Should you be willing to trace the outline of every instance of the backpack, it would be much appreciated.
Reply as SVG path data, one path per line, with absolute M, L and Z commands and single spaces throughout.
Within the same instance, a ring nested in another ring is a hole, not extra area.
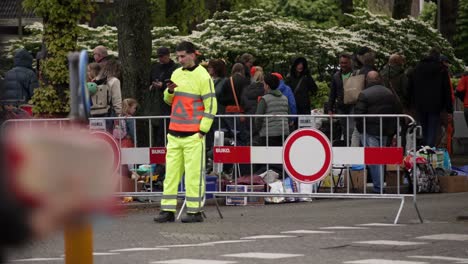
M 108 114 L 110 110 L 110 88 L 107 82 L 107 80 L 99 80 L 101 81 L 96 81 L 97 86 L 96 93 L 93 95 L 91 97 L 92 104 L 91 109 L 91 116 L 102 115 Z
M 413 177 L 416 173 L 417 193 L 435 193 L 440 192 L 440 187 L 438 175 L 430 163 L 417 163 L 416 169 L 410 171 L 409 176 L 410 190 L 412 190 Z

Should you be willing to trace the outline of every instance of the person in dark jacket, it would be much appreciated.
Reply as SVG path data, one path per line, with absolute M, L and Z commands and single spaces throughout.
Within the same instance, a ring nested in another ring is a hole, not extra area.
M 295 99 L 292 90 L 284 81 L 284 80 L 283 76 L 279 73 L 275 72 L 271 74 L 274 75 L 279 79 L 280 83 L 278 89 L 288 100 L 289 110 L 289 114 L 294 115 L 298 114 L 297 113 L 297 108 Z M 291 130 L 295 129 L 293 128 L 294 125 L 297 119 L 298 118 L 292 117 L 290 118 L 289 119 L 289 125 Z
M 243 109 L 238 109 L 237 106 L 241 107 L 241 97 L 242 93 L 246 87 L 250 84 L 250 80 L 245 77 L 245 70 L 244 66 L 240 62 L 233 65 L 230 78 L 228 78 L 222 88 L 221 94 L 219 99 L 220 103 L 226 107 L 225 110 L 226 114 L 231 115 L 238 115 L 243 113 Z M 228 136 L 234 137 L 234 133 L 239 133 L 236 137 L 238 145 L 244 145 L 248 143 L 248 138 L 249 134 L 246 127 L 246 120 L 243 118 L 230 118 L 225 120 L 229 125 L 229 131 L 233 134 Z
M 429 55 L 421 60 L 415 68 L 413 72 L 409 77 L 409 99 L 411 103 L 415 107 L 417 118 L 422 127 L 423 133 L 423 144 L 434 147 L 436 143 L 436 135 L 441 123 L 440 113 L 444 110 L 448 113 L 448 118 L 452 120 L 453 107 L 449 76 L 446 69 L 442 65 L 440 61 L 440 52 L 436 49 L 432 49 Z
M 367 86 L 359 95 L 358 100 L 355 106 L 355 114 L 363 115 L 366 114 L 375 114 L 379 115 L 386 114 L 397 114 L 401 113 L 398 102 L 392 91 L 385 87 L 379 73 L 375 71 L 370 71 L 367 75 L 366 80 Z M 362 145 L 367 147 L 381 147 L 386 146 L 387 137 L 394 135 L 396 131 L 396 118 L 365 118 L 365 131 L 364 128 L 364 118 L 357 117 L 356 120 L 356 127 L 360 134 Z M 373 183 L 374 192 L 379 193 L 381 192 L 381 186 L 383 175 L 383 165 L 370 165 L 369 170 Z
M 258 66 L 253 66 L 251 73 L 253 73 L 251 79 L 252 83 L 244 89 L 241 98 L 241 105 L 244 109 L 246 115 L 247 114 L 252 115 L 256 113 L 257 105 L 261 98 L 265 94 L 264 87 L 264 72 L 262 67 Z
M 295 60 L 291 68 L 289 76 L 287 77 L 286 84 L 291 87 L 295 98 L 297 110 L 297 114 L 302 115 L 311 115 L 311 103 L 310 96 L 315 95 L 318 89 L 316 83 L 312 77 L 309 69 L 307 59 L 300 57 Z
M 33 60 L 32 56 L 29 52 L 24 49 L 20 49 L 16 51 L 14 59 L 14 66 L 11 70 L 6 73 L 4 80 L 3 90 L 1 92 L 1 100 L 3 104 L 8 104 L 15 105 L 26 104 L 30 100 L 34 93 L 34 89 L 38 88 L 39 86 L 38 80 L 36 74 L 33 70 L 32 64 Z
M 332 77 L 330 88 L 328 106 L 328 114 L 337 114 L 348 115 L 352 113 L 353 105 L 344 105 L 344 87 L 343 83 L 351 76 L 352 72 L 352 59 L 351 55 L 343 53 L 339 57 L 339 66 L 340 68 Z M 348 128 L 348 133 L 350 137 L 355 127 L 353 118 L 340 118 L 340 124 L 342 128 L 343 138 L 347 139 L 346 138 L 346 128 Z
M 159 62 L 152 65 L 151 72 L 151 84 L 149 88 L 148 95 L 149 103 L 145 104 L 145 109 L 144 114 L 150 116 L 169 116 L 171 112 L 170 106 L 165 103 L 163 99 L 163 94 L 166 87 L 166 80 L 170 79 L 172 74 L 178 67 L 174 61 L 170 57 L 170 50 L 166 47 L 161 47 L 157 49 L 157 54 Z M 153 142 L 155 142 L 157 146 L 165 146 L 164 122 L 163 119 L 159 119 L 152 122 L 153 126 L 153 131 L 155 131 Z M 169 122 L 166 122 L 166 133 L 168 128 Z

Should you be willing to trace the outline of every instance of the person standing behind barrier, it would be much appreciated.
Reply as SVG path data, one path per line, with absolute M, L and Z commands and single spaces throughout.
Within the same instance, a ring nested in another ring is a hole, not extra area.
M 390 56 L 388 62 L 380 72 L 380 74 L 382 77 L 385 87 L 389 88 L 395 95 L 402 109 L 403 114 L 412 115 L 412 110 L 411 112 L 409 108 L 408 89 L 408 77 L 404 68 L 405 62 L 405 57 L 399 54 L 395 53 Z M 406 136 L 409 119 L 400 119 L 401 131 L 398 132 L 401 134 L 402 143 L 402 147 L 406 148 L 407 142 L 407 138 Z M 413 145 L 412 138 L 411 136 L 408 137 L 409 141 L 409 146 Z
M 332 115 L 333 114 L 348 115 L 352 113 L 353 105 L 348 104 L 344 104 L 344 82 L 351 76 L 352 72 L 352 59 L 351 55 L 343 53 L 339 57 L 339 65 L 340 69 L 333 75 L 330 86 L 328 106 L 328 114 Z M 342 128 L 342 136 L 345 141 L 348 135 L 352 135 L 355 126 L 353 118 L 339 118 L 340 124 Z M 348 128 L 348 131 L 345 130 Z
M 220 103 L 225 106 L 225 111 L 227 115 L 238 115 L 244 112 L 240 105 L 240 101 L 243 90 L 250 84 L 250 80 L 246 78 L 245 73 L 245 68 L 241 63 L 237 63 L 233 65 L 231 73 L 231 77 L 227 79 L 227 80 L 222 88 L 221 95 L 219 98 Z M 234 138 L 236 132 L 237 133 L 236 137 L 237 141 L 236 145 L 245 145 L 248 141 L 248 131 L 246 131 L 245 119 L 236 117 L 238 118 L 230 118 L 226 119 L 227 124 L 229 125 L 229 129 L 232 134 L 231 136 Z
M 111 60 L 110 56 L 108 55 L 108 51 L 106 47 L 101 45 L 97 46 L 93 49 L 93 57 L 95 62 L 100 64 L 102 68 L 103 67 L 108 63 L 107 62 Z
M 453 111 L 452 97 L 450 89 L 450 82 L 448 72 L 442 65 L 440 61 L 440 52 L 436 49 L 432 49 L 427 57 L 423 58 L 417 65 L 410 77 L 409 86 L 409 97 L 411 104 L 415 106 L 417 118 L 422 127 L 423 133 L 423 144 L 429 146 L 434 147 L 436 144 L 437 131 L 441 124 L 441 119 L 440 114 L 443 110 L 447 111 L 449 120 L 451 120 Z
M 166 88 L 165 80 L 170 79 L 172 74 L 178 66 L 176 64 L 170 57 L 170 50 L 166 47 L 161 47 L 157 49 L 158 63 L 153 64 L 151 68 L 151 84 L 149 87 L 147 99 L 149 103 L 145 104 L 144 115 L 151 116 L 169 116 L 171 112 L 170 106 L 167 105 L 164 101 L 164 91 Z M 165 129 L 163 119 L 157 119 L 152 121 L 154 144 L 159 147 L 165 146 L 165 130 L 167 133 L 168 125 L 167 121 Z
M 279 79 L 275 75 L 267 74 L 264 79 L 264 86 L 265 94 L 258 103 L 256 115 L 289 115 L 289 110 L 288 100 L 278 89 L 280 83 Z M 255 128 L 259 131 L 260 141 L 260 145 L 266 145 L 268 140 L 268 146 L 282 146 L 284 140 L 289 134 L 288 121 L 286 117 L 276 117 L 272 118 L 258 117 L 255 120 Z
M 222 87 L 223 87 L 226 81 L 226 65 L 224 61 L 220 59 L 212 59 L 208 62 L 208 66 L 207 68 L 210 75 L 213 80 L 214 84 L 215 92 L 217 100 L 217 114 L 221 115 L 225 114 L 224 106 L 220 104 L 219 99 L 221 96 Z M 214 122 L 209 132 L 206 136 L 206 144 L 207 152 L 213 148 L 214 142 L 214 131 L 220 128 L 225 128 L 224 121 L 223 119 L 215 118 Z
M 202 214 L 205 191 L 205 180 L 204 167 L 205 161 L 204 136 L 210 129 L 217 110 L 217 103 L 212 79 L 204 67 L 196 64 L 195 45 L 185 41 L 177 45 L 176 50 L 178 60 L 182 67 L 174 71 L 164 93 L 164 101 L 172 106 L 171 118 L 169 128 L 166 158 L 166 174 L 164 182 L 164 190 L 161 202 L 161 212 L 153 221 L 161 223 L 175 221 L 175 215 L 177 202 L 178 186 L 185 171 L 187 215 L 182 218 L 182 223 L 203 222 Z
M 458 98 L 459 98 L 463 101 L 464 109 L 464 115 L 467 127 L 468 125 L 468 71 L 467 71 L 462 77 L 460 80 L 456 90 L 456 94 Z M 466 69 L 468 70 L 468 67 Z
M 279 80 L 280 83 L 278 89 L 288 100 L 289 112 L 289 114 L 294 115 L 298 114 L 297 113 L 297 108 L 295 99 L 292 90 L 284 81 L 283 76 L 279 73 L 274 72 L 272 75 L 276 76 Z M 292 117 L 290 118 L 289 119 L 289 126 L 291 131 L 294 130 L 294 125 L 297 119 L 298 118 Z
M 248 53 L 243 53 L 239 58 L 238 62 L 242 64 L 244 67 L 244 71 L 246 79 L 247 77 L 249 80 L 252 76 L 250 71 L 253 66 L 255 59 L 253 55 Z
M 370 114 L 380 115 L 383 114 L 398 114 L 401 112 L 398 101 L 391 90 L 383 86 L 383 82 L 378 72 L 374 71 L 370 71 L 367 75 L 366 80 L 367 86 L 359 95 L 358 100 L 355 106 L 355 114 L 361 115 Z M 365 118 L 365 128 L 363 117 L 356 117 L 356 127 L 360 134 L 362 145 L 368 147 L 381 147 L 386 146 L 388 136 L 392 136 L 396 130 L 396 118 Z M 383 165 L 369 165 L 369 170 L 373 183 L 373 191 L 376 193 L 380 193 L 380 189 L 382 185 L 381 179 L 383 178 Z
M 109 60 L 102 68 L 100 74 L 96 78 L 97 90 L 95 94 L 91 96 L 92 105 L 90 113 L 91 117 L 111 117 L 120 116 L 122 108 L 121 86 L 119 78 L 121 71 L 121 67 L 119 62 L 115 60 Z M 113 124 L 112 120 L 106 120 L 106 126 L 108 131 L 112 131 Z
M 297 114 L 302 115 L 310 115 L 312 107 L 310 97 L 315 95 L 318 89 L 316 83 L 312 77 L 309 69 L 307 60 L 302 57 L 298 57 L 293 63 L 291 67 L 290 72 L 286 79 L 286 84 L 292 89 L 295 99 L 297 110 Z
M 262 97 L 265 93 L 264 86 L 264 72 L 262 67 L 258 66 L 253 66 L 251 72 L 252 77 L 251 80 L 251 84 L 245 88 L 242 94 L 241 98 L 240 103 L 244 110 L 246 115 L 252 115 L 256 113 L 258 103 Z
M 26 49 L 20 49 L 16 51 L 14 59 L 14 67 L 5 74 L 3 89 L 0 92 L 0 100 L 5 104 L 10 104 L 14 106 L 18 106 L 22 104 L 27 104 L 33 95 L 35 89 L 39 87 L 37 76 L 32 67 L 33 57 Z

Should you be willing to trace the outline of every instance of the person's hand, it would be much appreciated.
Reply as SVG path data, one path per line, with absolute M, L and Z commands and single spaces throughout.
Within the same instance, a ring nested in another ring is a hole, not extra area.
M 158 81 L 153 81 L 151 87 L 150 85 L 150 90 L 155 89 L 161 89 L 162 87 L 162 82 Z
M 293 127 L 294 125 L 294 121 L 290 121 L 289 124 L 290 127 Z
M 333 111 L 328 111 L 329 116 L 330 115 L 333 115 L 334 114 Z
M 167 85 L 167 86 L 169 93 L 173 93 L 175 88 L 178 86 L 176 84 L 172 82 L 168 82 Z
M 241 117 L 239 118 L 240 122 L 245 122 L 246 121 L 246 117 Z

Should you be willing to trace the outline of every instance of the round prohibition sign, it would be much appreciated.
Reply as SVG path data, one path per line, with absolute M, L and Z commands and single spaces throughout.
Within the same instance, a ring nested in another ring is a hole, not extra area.
M 294 179 L 302 183 L 314 183 L 324 178 L 330 171 L 332 164 L 332 147 L 328 138 L 321 131 L 313 129 L 301 129 L 294 132 L 285 140 L 283 150 L 283 164 L 286 172 Z

